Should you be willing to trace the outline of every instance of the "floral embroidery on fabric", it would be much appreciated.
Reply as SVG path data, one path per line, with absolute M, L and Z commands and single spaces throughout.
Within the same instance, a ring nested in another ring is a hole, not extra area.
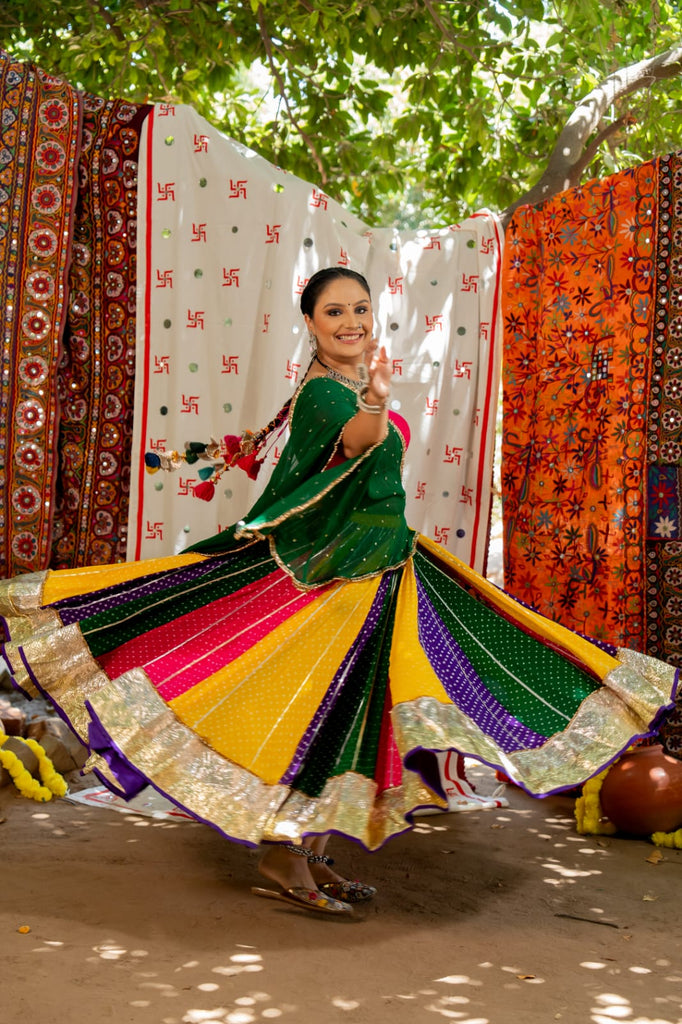
M 150 108 L 86 95 L 79 177 L 79 190 L 74 227 L 73 260 L 70 273 L 71 288 L 64 351 L 57 378 L 62 405 L 59 447 L 60 468 L 51 566 L 59 568 L 124 561 L 126 546 L 134 391 L 135 299 L 136 278 L 135 231 L 139 129 Z
M 503 293 L 506 308 L 504 354 L 503 504 L 505 529 L 506 589 L 549 617 L 583 633 L 640 650 L 645 648 L 645 452 L 650 350 L 653 315 L 657 164 L 654 160 L 627 171 L 563 193 L 537 207 L 519 208 L 507 231 Z
M 13 61 L 7 54 L 0 54 L 0 222 L 7 227 L 0 233 L 0 306 L 11 311 L 3 338 L 3 365 L 10 368 L 0 384 L 0 403 L 3 429 L 0 435 L 0 465 L 4 469 L 0 485 L 0 577 L 42 568 L 48 563 L 52 523 L 58 423 L 58 401 L 54 382 L 65 313 L 62 294 L 69 248 L 57 242 L 70 234 L 75 161 L 78 143 L 80 97 L 77 92 L 61 80 L 48 76 L 31 64 Z

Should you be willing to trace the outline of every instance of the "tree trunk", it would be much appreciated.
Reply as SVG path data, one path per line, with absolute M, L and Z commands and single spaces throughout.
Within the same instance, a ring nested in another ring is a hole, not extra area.
M 597 132 L 605 111 L 615 101 L 650 85 L 655 81 L 675 77 L 682 73 L 682 46 L 677 46 L 652 58 L 638 62 L 613 73 L 587 95 L 569 118 L 550 156 L 545 172 L 536 184 L 501 214 L 502 226 L 506 227 L 515 209 L 522 205 L 539 203 L 562 191 L 576 186 L 601 144 L 612 134 L 628 122 L 628 114 Z M 588 143 L 595 130 L 598 134 Z

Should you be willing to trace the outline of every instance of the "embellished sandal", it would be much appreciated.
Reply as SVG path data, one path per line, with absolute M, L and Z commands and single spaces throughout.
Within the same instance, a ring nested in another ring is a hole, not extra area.
M 349 904 L 363 902 L 372 899 L 377 892 L 376 888 L 357 880 L 339 880 L 320 884 L 319 890 L 328 896 L 336 900 L 341 900 Z
M 278 900 L 294 906 L 316 912 L 337 915 L 346 915 L 352 913 L 352 907 L 347 903 L 327 895 L 320 890 L 312 890 L 302 887 L 291 888 L 284 890 L 273 890 L 257 887 L 252 887 L 251 892 L 255 895 L 270 899 Z
M 252 887 L 251 892 L 255 895 L 265 898 L 277 900 L 300 908 L 316 912 L 342 916 L 352 913 L 352 908 L 348 903 L 336 898 L 330 893 L 323 892 L 321 887 L 317 889 L 304 886 L 277 890 L 258 887 Z M 291 853 L 308 858 L 314 856 L 312 851 L 305 847 L 291 844 L 284 844 L 284 848 Z
M 321 883 L 318 887 L 319 891 L 332 898 L 349 904 L 362 902 L 372 899 L 376 894 L 376 888 L 358 880 L 339 879 L 331 882 Z M 308 849 L 307 854 L 309 864 L 323 863 L 330 867 L 334 862 L 333 858 L 323 855 L 317 855 Z

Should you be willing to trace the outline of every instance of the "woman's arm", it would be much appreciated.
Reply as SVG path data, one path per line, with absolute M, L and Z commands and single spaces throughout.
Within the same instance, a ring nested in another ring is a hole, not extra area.
M 382 345 L 377 355 L 370 353 L 370 362 L 368 368 L 369 383 L 363 394 L 364 402 L 368 405 L 377 407 L 377 411 L 368 412 L 360 408 L 356 414 L 346 425 L 342 434 L 343 451 L 346 458 L 352 458 L 359 455 L 385 438 L 388 430 L 388 402 L 392 372 L 385 349 Z

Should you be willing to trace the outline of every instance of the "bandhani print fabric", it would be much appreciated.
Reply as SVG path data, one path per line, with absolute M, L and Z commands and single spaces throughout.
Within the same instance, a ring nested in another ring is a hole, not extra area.
M 211 558 L 188 554 L 99 568 L 94 594 L 84 595 L 86 569 L 34 575 L 1 590 L 0 611 L 11 634 L 24 639 L 7 645 L 5 653 L 17 681 L 29 693 L 46 693 L 96 753 L 88 765 L 118 794 L 132 797 L 148 783 L 188 812 L 237 842 L 294 841 L 333 830 L 373 850 L 411 826 L 411 813 L 420 806 L 447 806 L 424 752 L 454 748 L 496 767 L 536 796 L 576 785 L 621 753 L 633 738 L 647 735 L 661 705 L 668 705 L 675 685 L 675 671 L 634 652 L 619 652 L 629 663 L 533 615 L 430 541 L 423 540 L 404 566 L 356 582 L 332 582 L 304 592 L 276 565 L 264 541 Z M 30 626 L 38 602 L 47 606 Z
M 502 478 L 506 589 L 548 617 L 586 635 L 642 651 L 646 650 L 647 628 L 645 540 L 647 535 L 646 456 L 655 290 L 658 162 L 651 161 L 610 177 L 567 191 L 540 205 L 517 209 L 506 233 L 503 285 L 504 331 Z
M 60 409 L 58 486 L 51 565 L 56 568 L 123 561 L 126 555 L 134 392 L 136 312 L 137 167 L 140 127 L 150 108 L 85 94 L 77 201 L 72 240 L 67 327 L 58 374 Z
M 66 313 L 65 298 L 68 247 L 64 242 L 71 230 L 75 192 L 75 173 L 80 127 L 81 102 L 78 93 L 68 85 L 27 63 L 19 63 L 0 51 L 0 304 L 4 319 L 2 343 L 3 375 L 0 387 L 0 577 L 46 567 L 49 561 L 53 521 L 59 405 L 56 377 Z

